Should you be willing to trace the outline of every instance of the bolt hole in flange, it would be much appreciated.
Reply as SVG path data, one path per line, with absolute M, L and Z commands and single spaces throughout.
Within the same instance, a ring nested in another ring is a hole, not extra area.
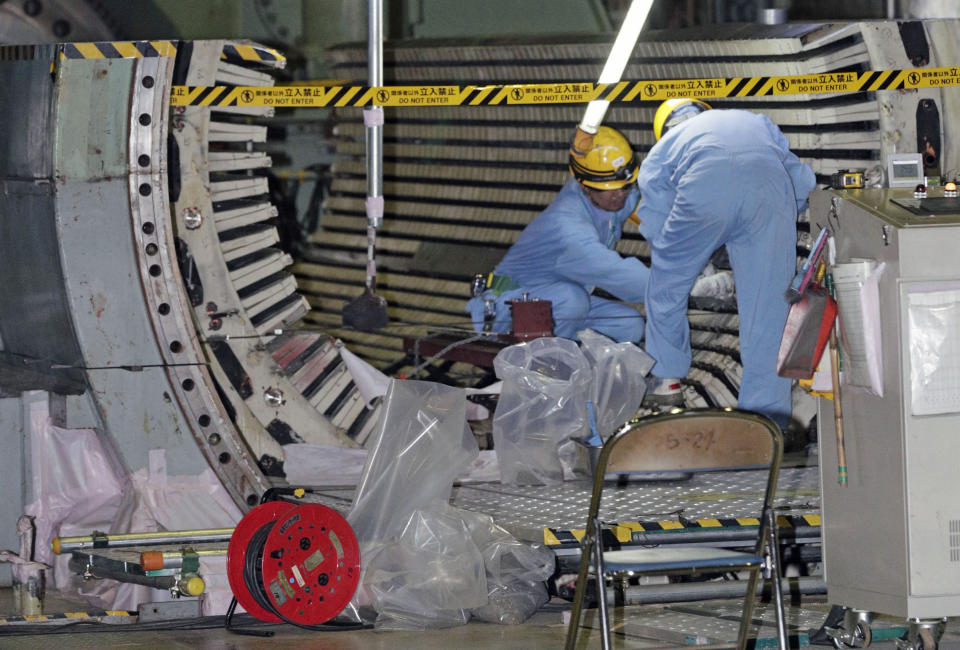
M 53 23 L 52 28 L 53 34 L 59 39 L 63 39 L 67 37 L 71 31 L 72 27 L 69 21 L 58 19 Z

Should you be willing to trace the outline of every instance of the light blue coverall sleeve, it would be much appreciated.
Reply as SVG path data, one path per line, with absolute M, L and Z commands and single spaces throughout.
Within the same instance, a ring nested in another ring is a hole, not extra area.
M 649 270 L 645 264 L 638 259 L 631 257 L 623 257 L 615 251 L 606 247 L 599 241 L 595 229 L 587 223 L 585 227 L 565 227 L 561 235 L 561 247 L 556 257 L 555 272 L 560 278 L 584 285 L 598 287 L 622 300 L 630 302 L 642 302 L 646 293 Z

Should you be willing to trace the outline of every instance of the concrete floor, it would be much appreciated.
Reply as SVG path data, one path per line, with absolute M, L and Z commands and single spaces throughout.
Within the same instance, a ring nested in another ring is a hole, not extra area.
M 418 632 L 383 632 L 372 630 L 320 633 L 280 625 L 257 629 L 274 629 L 275 637 L 263 638 L 235 635 L 222 629 L 162 631 L 89 632 L 52 635 L 22 636 L 0 636 L 0 649 L 95 648 L 151 648 L 223 650 L 243 650 L 257 648 L 291 648 L 315 650 L 393 650 L 411 648 L 421 650 L 469 648 L 528 649 L 556 649 L 563 646 L 566 632 L 564 616 L 570 604 L 554 600 L 523 625 L 505 626 L 477 623 L 447 629 Z M 614 647 L 651 649 L 684 647 L 698 643 L 707 648 L 728 648 L 732 644 L 711 642 L 711 636 L 720 628 L 735 629 L 738 600 L 665 605 L 634 606 L 619 610 L 614 619 Z M 805 635 L 809 623 L 821 621 L 830 607 L 823 597 L 808 597 L 802 607 L 790 606 L 788 622 L 802 646 L 806 646 Z M 882 617 L 874 625 L 875 642 L 870 647 L 886 650 L 896 648 L 891 636 L 902 631 L 904 621 Z M 600 648 L 600 637 L 594 612 L 588 612 L 577 648 Z M 72 601 L 49 594 L 45 611 L 51 613 L 91 609 Z M 760 629 L 761 647 L 774 647 L 771 613 L 759 605 L 757 616 L 763 616 L 765 626 Z M 943 650 L 960 650 L 960 620 L 949 625 L 940 646 Z M 0 614 L 12 614 L 12 595 L 10 589 L 0 589 Z M 0 624 L 1 631 L 17 624 Z

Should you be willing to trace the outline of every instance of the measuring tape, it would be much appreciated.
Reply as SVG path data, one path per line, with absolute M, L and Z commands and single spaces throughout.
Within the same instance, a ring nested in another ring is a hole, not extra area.
M 960 67 L 910 69 L 856 72 L 837 72 L 807 75 L 627 81 L 611 84 L 584 82 L 568 82 L 490 85 L 367 86 L 323 85 L 290 85 L 266 87 L 242 86 L 172 86 L 170 99 L 171 106 L 357 107 L 364 106 L 419 107 L 554 104 L 573 104 L 601 100 L 619 103 L 658 101 L 679 97 L 692 97 L 702 99 L 841 93 L 960 86 Z

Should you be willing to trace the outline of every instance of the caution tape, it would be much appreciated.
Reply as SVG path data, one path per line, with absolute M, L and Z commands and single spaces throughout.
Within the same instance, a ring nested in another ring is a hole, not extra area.
M 112 41 L 102 42 L 68 43 L 60 45 L 60 59 L 115 59 L 157 57 L 171 57 L 176 55 L 177 47 L 174 41 L 165 40 L 161 41 Z
M 676 532 L 680 533 L 707 530 L 727 530 L 741 528 L 755 528 L 759 526 L 759 518 L 708 518 L 683 521 L 669 520 L 671 521 L 625 522 L 605 525 L 603 535 L 610 538 L 610 542 L 629 543 L 639 534 L 647 533 Z M 585 534 L 585 529 L 566 529 L 544 528 L 544 545 L 555 547 L 560 546 L 579 545 Z M 777 526 L 782 529 L 806 527 L 820 527 L 822 518 L 817 514 L 806 515 L 793 516 L 777 515 Z
M 823 73 L 812 75 L 625 81 L 614 84 L 598 84 L 587 82 L 568 82 L 500 85 L 350 86 L 291 85 L 267 87 L 237 86 L 173 86 L 171 93 L 171 106 L 240 106 L 319 107 L 374 106 L 405 107 L 513 105 L 585 103 L 596 100 L 624 103 L 664 100 L 677 97 L 692 97 L 706 99 L 861 92 L 955 86 L 960 85 L 960 66 L 898 70 Z
M 281 68 L 285 66 L 286 62 L 286 57 L 278 51 L 269 47 L 254 43 L 225 43 L 221 55 L 221 59 L 227 61 L 250 62 L 260 63 Z

